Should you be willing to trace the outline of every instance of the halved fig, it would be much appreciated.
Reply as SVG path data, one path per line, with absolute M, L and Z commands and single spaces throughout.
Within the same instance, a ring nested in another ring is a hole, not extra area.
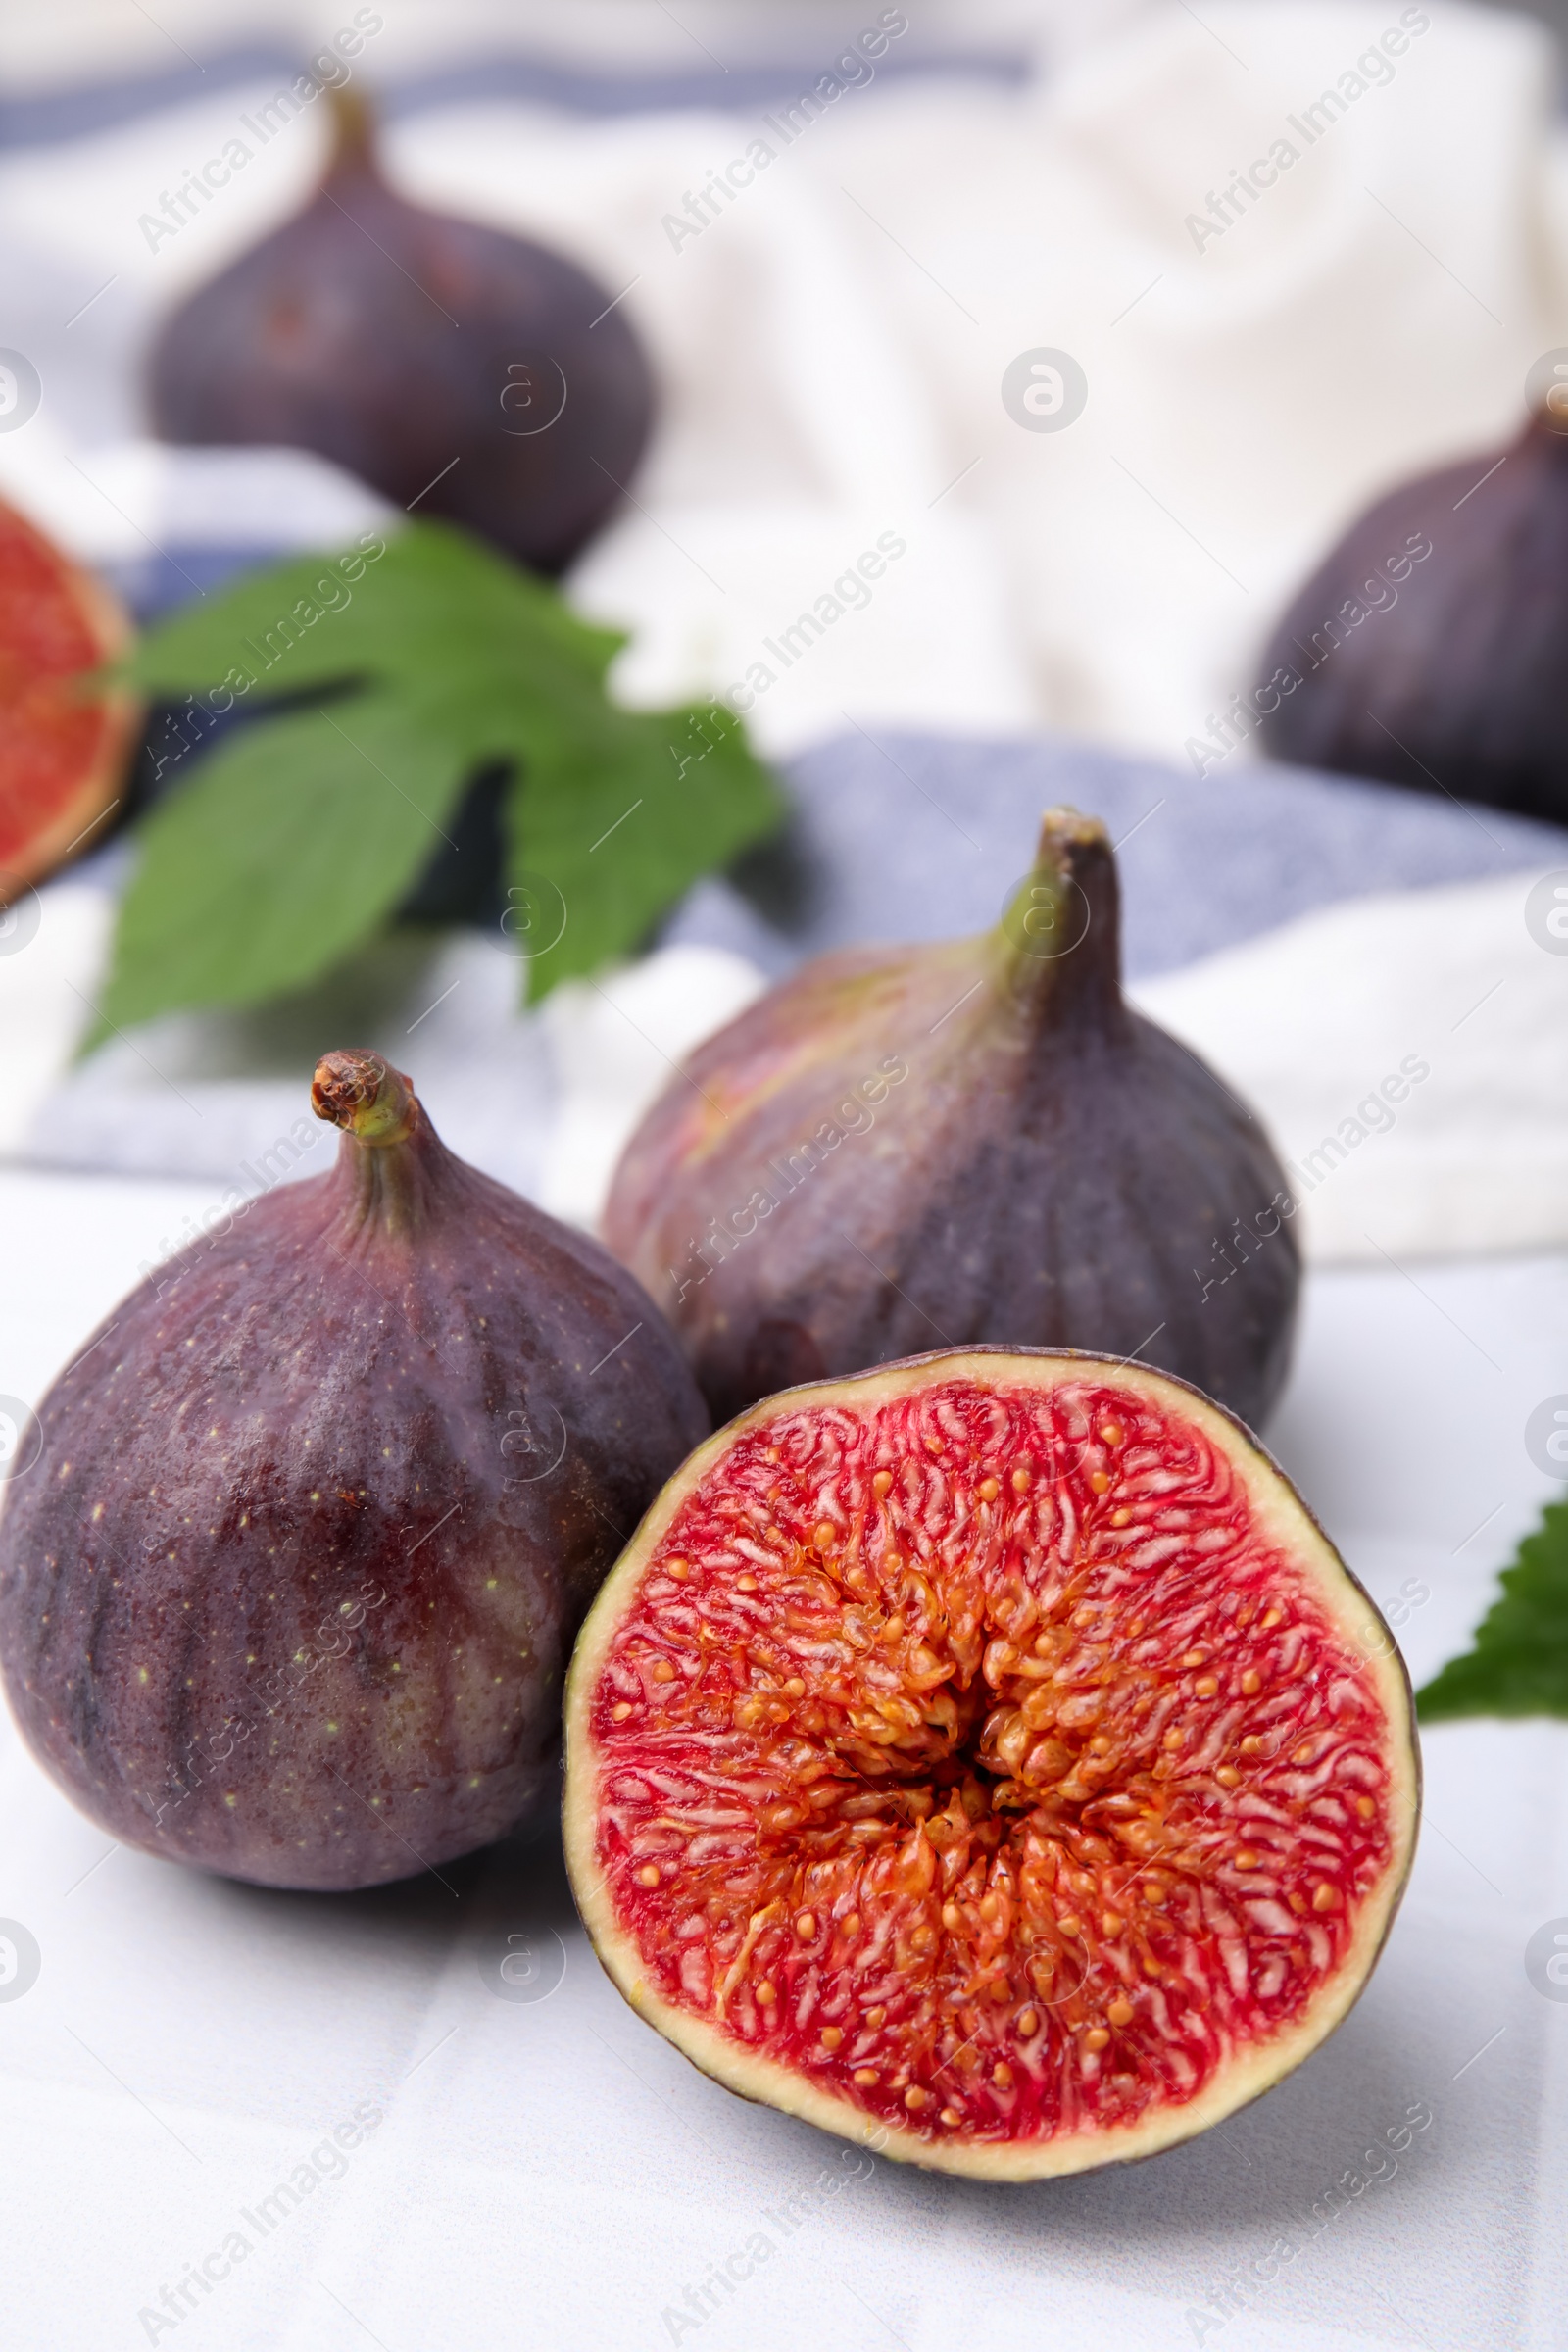
M 128 617 L 104 583 L 70 561 L 26 516 L 0 500 L 0 907 L 53 872 L 87 839 L 102 840 L 100 826 L 122 793 L 141 712 L 139 699 L 122 686 L 87 683 L 87 675 L 127 652 L 133 633 Z
M 1303 2060 L 1347 2014 L 1373 1967 L 1410 1867 L 1420 1788 L 1409 1684 L 1387 1627 L 1282 1474 L 1242 1426 L 1183 1382 L 1083 1353 L 948 1350 L 769 1398 L 702 1446 L 666 1488 L 605 1586 L 581 1633 L 567 1685 L 566 1852 L 577 1902 L 606 1968 L 634 2007 L 701 2067 L 736 2091 L 919 2165 L 993 2179 L 1029 2180 L 1154 2154 L 1229 2116 Z

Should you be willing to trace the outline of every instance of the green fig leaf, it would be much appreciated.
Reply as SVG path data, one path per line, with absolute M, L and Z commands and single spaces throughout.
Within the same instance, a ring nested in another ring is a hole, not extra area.
M 625 710 L 608 700 L 605 676 L 624 638 L 577 619 L 554 589 L 453 526 L 416 520 L 384 538 L 369 532 L 345 556 L 289 559 L 181 612 L 144 636 L 123 674 L 149 697 L 248 716 L 139 827 L 139 862 L 121 910 L 100 1019 L 91 1039 L 178 1008 L 258 1004 L 314 981 L 387 921 L 443 841 L 465 787 L 483 765 L 506 765 L 509 910 L 504 922 L 529 999 L 638 948 L 654 922 L 696 881 L 773 829 L 785 813 L 780 791 L 748 749 L 739 720 L 715 704 L 658 713 Z
M 775 821 L 770 799 L 767 822 L 739 828 L 756 800 L 748 781 L 755 767 L 738 718 L 714 706 L 668 714 L 630 714 L 603 707 L 548 741 L 538 733 L 512 836 L 512 903 L 537 929 L 509 912 L 505 924 L 531 956 L 528 995 L 536 998 L 564 977 L 591 973 L 640 938 L 702 872 L 722 864 Z
M 188 787 L 157 806 L 140 828 L 141 858 L 118 914 L 112 976 L 91 1045 L 108 1033 L 183 1006 L 251 1004 L 327 972 L 389 914 L 440 841 L 465 778 L 442 742 L 415 734 L 405 715 L 360 696 L 318 710 L 294 710 L 243 731 L 200 768 Z
M 1509 1717 L 1568 1714 L 1568 1501 L 1545 1506 L 1540 1528 L 1521 1542 L 1513 1563 L 1501 1572 L 1499 1595 L 1477 1630 L 1470 1650 L 1449 1661 L 1417 1694 L 1417 1716 L 1424 1725 L 1475 1715 Z

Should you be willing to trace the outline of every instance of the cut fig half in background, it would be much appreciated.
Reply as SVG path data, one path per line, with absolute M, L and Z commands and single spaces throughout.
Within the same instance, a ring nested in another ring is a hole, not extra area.
M 1063 1351 L 950 1350 L 767 1399 L 702 1446 L 663 1491 L 589 1613 L 567 1681 L 566 1852 L 577 1902 L 606 1969 L 641 2016 L 735 2091 L 928 2168 L 1016 2181 L 1143 2157 L 1185 2140 L 1265 2091 L 1317 2048 L 1356 1999 L 1380 1951 L 1411 1863 L 1420 1782 L 1408 1682 L 1387 1627 L 1277 1467 L 1239 1424 L 1184 1384 L 1131 1364 Z
M 103 582 L 72 562 L 22 514 L 0 500 L 0 908 L 77 854 L 107 838 L 105 824 L 122 794 L 142 707 L 134 694 L 87 675 L 127 653 L 133 633 L 128 617 Z

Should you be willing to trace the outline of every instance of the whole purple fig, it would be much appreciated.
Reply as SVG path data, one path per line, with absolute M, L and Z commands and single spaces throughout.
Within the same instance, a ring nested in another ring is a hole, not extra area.
M 971 939 L 826 955 L 780 984 L 697 1050 L 631 1138 L 614 1178 L 604 1226 L 612 1247 L 664 1303 L 719 1420 L 783 1386 L 834 1377 L 941 1347 L 1074 1348 L 1144 1360 L 1183 1377 L 1254 1425 L 1269 1411 L 1288 1368 L 1300 1272 L 1285 1177 L 1256 1117 L 1183 1045 L 1126 1005 L 1119 985 L 1119 896 L 1114 855 L 1101 822 L 1058 808 L 1046 815 L 1036 865 L 998 929 Z
M 1483 452 L 1398 486 L 1363 513 L 1296 597 L 1263 658 L 1259 740 L 1271 758 L 1489 804 L 1561 824 L 1568 818 L 1568 419 L 1547 405 L 1507 450 Z
M 602 1250 L 448 1152 L 404 1079 L 373 1053 L 329 1054 L 316 1069 L 314 1108 L 345 1131 L 333 1169 L 274 1191 L 149 1276 L 56 1384 L 40 1409 L 41 1448 L 0 1520 L 0 1664 L 20 1729 L 48 1772 L 110 1836 L 145 1850 L 269 1886 L 352 1888 L 411 1875 L 497 1838 L 524 1814 L 550 1775 L 558 1742 L 563 1676 L 577 1623 L 643 1511 L 709 1424 L 672 1335 L 634 1280 Z
M 402 508 L 448 516 L 543 573 L 560 572 L 604 520 L 638 463 L 653 420 L 653 385 L 641 346 L 612 295 L 567 260 L 524 239 L 409 205 L 378 172 L 368 110 L 355 95 L 333 93 L 338 137 L 324 179 L 306 209 L 197 292 L 167 321 L 153 353 L 150 391 L 155 429 L 171 442 L 302 447 L 341 465 Z

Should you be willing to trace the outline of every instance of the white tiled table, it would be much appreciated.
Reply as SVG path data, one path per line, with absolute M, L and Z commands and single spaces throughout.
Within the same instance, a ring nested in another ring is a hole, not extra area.
M 1004 2343 L 1019 2352 L 1173 2352 L 1200 2343 L 1245 2352 L 1409 2343 L 1495 2352 L 1568 2346 L 1568 2010 L 1531 1989 L 1521 1955 L 1534 1929 L 1568 1910 L 1568 1727 L 1479 1724 L 1443 1729 L 1426 1741 L 1429 1811 L 1413 1884 L 1377 1978 L 1342 2033 L 1287 2084 L 1221 2131 L 1131 2172 L 1007 2191 L 903 2172 L 728 2096 L 655 2038 L 611 1990 L 575 1926 L 551 1831 L 442 1876 L 356 1898 L 282 1897 L 201 1878 L 113 1847 L 42 1780 L 7 1726 L 0 1734 L 0 1916 L 24 1922 L 42 1949 L 38 1983 L 0 2010 L 0 2331 L 6 2352 L 112 2352 L 151 2341 L 236 2351 L 635 2352 L 676 2342 L 758 2352 L 934 2352 Z M 1457 1645 L 1544 1492 L 1520 1434 L 1533 1404 L 1568 1387 L 1568 1262 L 1531 1260 L 1315 1277 L 1296 1374 L 1271 1440 L 1377 1597 L 1416 1576 L 1432 1588 L 1402 1636 L 1417 1680 Z M 32 1397 L 206 1190 L 0 1172 L 0 1392 Z M 1385 2180 L 1315 2236 L 1308 2210 L 1415 2101 L 1435 2117 Z M 482 1973 L 512 1933 L 565 1970 L 548 1999 L 502 2000 Z M 684 2294 L 761 2233 L 770 2248 L 718 2309 L 682 2321 Z M 1297 2250 L 1247 2310 L 1206 2300 L 1280 2239 Z M 382 2120 L 345 2154 L 325 2144 L 367 2105 Z M 317 2150 L 316 2186 L 259 2209 Z M 210 2286 L 180 2303 L 176 2283 L 206 2259 Z

